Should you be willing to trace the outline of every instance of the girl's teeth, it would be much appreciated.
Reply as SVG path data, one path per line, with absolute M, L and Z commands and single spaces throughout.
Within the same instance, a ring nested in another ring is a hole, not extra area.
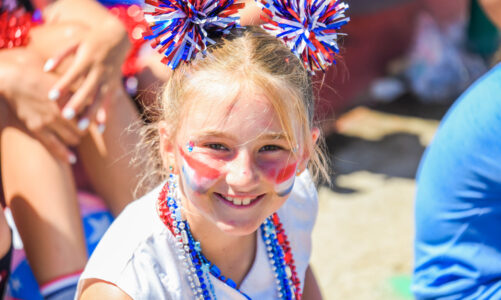
M 249 205 L 253 198 L 241 198 L 225 197 L 227 200 L 231 202 L 235 205 Z

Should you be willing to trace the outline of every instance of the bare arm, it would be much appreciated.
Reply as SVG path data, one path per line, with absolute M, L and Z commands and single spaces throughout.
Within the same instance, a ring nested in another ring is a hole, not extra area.
M 97 299 L 120 300 L 131 300 L 132 298 L 116 286 L 108 282 L 103 281 L 94 279 L 88 279 L 83 282 L 82 292 L 77 299 L 82 300 L 90 300 Z
M 305 276 L 304 288 L 303 295 L 303 299 L 308 300 L 319 300 L 323 299 L 321 293 L 320 289 L 317 282 L 314 274 L 310 266 L 308 266 Z

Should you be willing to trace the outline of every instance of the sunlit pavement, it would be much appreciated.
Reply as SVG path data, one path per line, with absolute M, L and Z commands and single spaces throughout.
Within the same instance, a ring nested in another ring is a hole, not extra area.
M 335 123 L 338 133 L 326 137 L 334 169 L 334 183 L 331 188 L 323 186 L 319 188 L 319 213 L 313 236 L 313 246 L 312 265 L 324 295 L 326 299 L 386 300 L 390 299 L 412 299 L 409 287 L 412 264 L 413 209 L 413 198 L 415 190 L 414 176 L 422 153 L 431 140 L 441 117 L 446 110 L 446 106 L 424 106 L 416 102 L 408 103 L 404 100 L 373 109 L 359 107 L 345 114 Z

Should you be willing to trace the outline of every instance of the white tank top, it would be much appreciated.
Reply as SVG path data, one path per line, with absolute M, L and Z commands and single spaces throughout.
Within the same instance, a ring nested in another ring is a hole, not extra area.
M 93 253 L 80 279 L 76 298 L 81 292 L 82 282 L 91 278 L 103 280 L 114 284 L 134 299 L 194 299 L 184 268 L 175 255 L 175 238 L 157 215 L 156 204 L 162 185 L 128 205 L 112 224 Z M 295 261 L 297 274 L 301 281 L 301 289 L 303 289 L 303 283 L 311 252 L 311 235 L 318 208 L 317 192 L 308 172 L 303 172 L 296 180 L 293 190 L 289 198 L 279 210 L 278 214 L 287 234 Z M 277 297 L 274 277 L 260 233 L 258 232 L 256 256 L 251 268 L 240 286 L 240 290 L 253 299 L 273 299 Z M 217 299 L 246 299 L 243 295 L 210 274 Z

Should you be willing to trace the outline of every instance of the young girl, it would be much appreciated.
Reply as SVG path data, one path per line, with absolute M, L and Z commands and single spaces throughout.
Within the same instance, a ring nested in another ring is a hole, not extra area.
M 288 299 L 320 299 L 320 293 L 309 264 L 311 249 L 311 234 L 317 212 L 317 194 L 307 167 L 315 174 L 326 174 L 323 156 L 316 145 L 320 131 L 312 125 L 313 99 L 310 77 L 302 62 L 280 41 L 260 28 L 249 27 L 241 29 L 234 29 L 208 49 L 207 57 L 198 56 L 188 64 L 183 62 L 174 71 L 161 98 L 161 111 L 158 121 L 148 133 L 155 158 L 152 165 L 159 167 L 169 179 L 137 201 L 128 206 L 109 229 L 93 254 L 79 282 L 78 297 L 82 299 Z

